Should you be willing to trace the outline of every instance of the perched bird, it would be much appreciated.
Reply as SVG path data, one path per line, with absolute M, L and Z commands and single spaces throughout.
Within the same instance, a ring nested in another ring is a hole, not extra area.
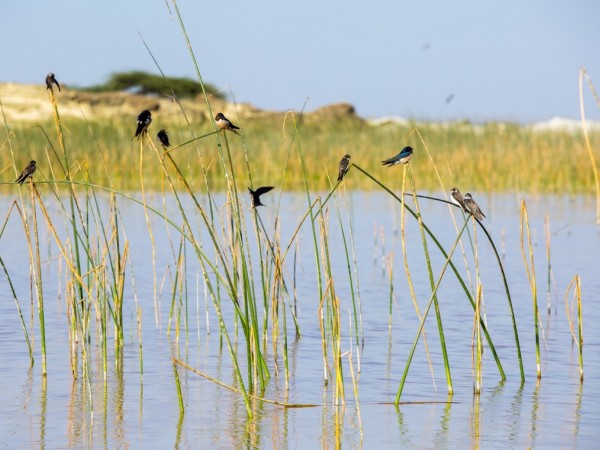
M 464 197 L 464 205 L 468 213 L 472 214 L 476 219 L 481 220 L 486 217 L 482 212 L 478 205 L 477 204 L 473 199 L 470 193 L 466 193 Z
M 464 199 L 460 191 L 455 187 L 454 186 L 451 190 L 451 195 L 452 203 L 453 203 L 461 208 L 464 212 L 469 213 L 469 212 L 466 207 L 464 201 Z
M 15 183 L 18 183 L 22 185 L 26 180 L 27 178 L 32 177 L 33 174 L 36 170 L 36 161 L 32 160 L 31 160 L 29 164 L 27 166 L 15 181 Z
M 142 134 L 146 133 L 149 126 L 152 121 L 151 112 L 148 110 L 144 110 L 137 116 L 137 126 L 136 131 L 134 137 L 139 139 Z
M 381 162 L 383 166 L 384 165 L 392 166 L 398 164 L 405 164 L 409 161 L 412 156 L 413 152 L 413 148 L 409 146 L 405 146 L 400 153 L 388 159 Z
M 60 93 L 61 89 L 60 85 L 58 82 L 55 77 L 55 73 L 48 73 L 45 80 L 47 88 L 48 89 L 53 90 L 52 86 L 55 85 L 58 87 Z
M 255 191 L 250 188 L 248 188 L 252 201 L 252 207 L 254 208 L 258 206 L 265 206 L 265 205 L 261 203 L 260 198 L 261 195 L 267 192 L 268 192 L 274 188 L 273 186 L 264 186 L 256 189 Z
M 215 120 L 217 127 L 223 130 L 229 130 L 239 135 L 239 133 L 235 130 L 240 129 L 238 126 L 236 126 L 228 119 L 221 113 L 220 112 L 215 116 Z
M 339 172 L 338 176 L 337 181 L 341 181 L 348 171 L 350 163 L 351 155 L 347 154 L 340 160 L 339 167 Z
M 166 131 L 167 130 L 162 129 L 158 132 L 157 137 L 158 141 L 165 147 L 170 147 L 171 144 L 170 144 L 168 135 Z

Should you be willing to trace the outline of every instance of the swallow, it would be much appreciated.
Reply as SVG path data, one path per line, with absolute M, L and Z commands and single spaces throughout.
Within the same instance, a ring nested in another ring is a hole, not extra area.
M 15 181 L 15 183 L 18 183 L 22 185 L 26 180 L 27 178 L 32 177 L 33 174 L 36 170 L 36 161 L 32 160 L 31 160 L 29 164 L 27 166 Z
M 234 125 L 230 120 L 226 118 L 223 114 L 219 112 L 215 117 L 215 120 L 216 124 L 220 129 L 225 130 L 229 130 L 239 135 L 239 134 L 236 130 L 240 129 L 239 127 Z
M 412 156 L 413 152 L 413 148 L 409 146 L 405 146 L 400 153 L 388 159 L 381 162 L 382 165 L 386 165 L 391 166 L 398 164 L 405 164 L 409 161 Z
M 260 198 L 261 195 L 267 192 L 268 192 L 274 188 L 273 186 L 264 186 L 258 188 L 254 191 L 250 188 L 248 188 L 252 201 L 252 207 L 254 208 L 258 206 L 265 206 L 265 205 L 261 203 Z
M 53 90 L 52 86 L 55 85 L 58 87 L 60 93 L 61 89 L 60 85 L 58 82 L 55 77 L 55 73 L 49 73 L 46 77 L 45 81 L 47 88 L 48 89 Z
M 469 213 L 465 205 L 464 199 L 460 191 L 455 187 L 454 186 L 451 190 L 451 199 L 452 203 L 460 207 L 465 213 Z
M 158 141 L 165 147 L 170 147 L 171 144 L 170 144 L 168 135 L 166 131 L 167 130 L 162 129 L 158 132 L 157 137 Z
M 136 131 L 134 137 L 140 138 L 138 137 L 147 131 L 147 129 L 152 121 L 151 114 L 149 110 L 144 110 L 137 116 L 137 126 Z
M 351 157 L 348 153 L 340 160 L 339 167 L 339 172 L 338 176 L 337 181 L 342 181 L 343 177 L 345 176 L 349 169 L 350 161 Z
M 473 215 L 476 219 L 481 220 L 486 217 L 482 212 L 478 205 L 477 204 L 473 199 L 470 193 L 466 193 L 464 197 L 464 205 L 467 210 L 467 212 Z

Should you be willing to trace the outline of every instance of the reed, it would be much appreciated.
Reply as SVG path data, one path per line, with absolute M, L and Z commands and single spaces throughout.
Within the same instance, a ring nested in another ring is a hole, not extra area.
M 580 113 L 583 127 L 583 137 L 594 179 L 594 184 L 596 195 L 596 224 L 600 226 L 600 178 L 598 171 L 596 160 L 597 155 L 595 155 L 592 149 L 592 144 L 590 138 L 589 132 L 586 125 L 586 120 L 583 96 L 583 78 L 587 80 L 589 88 L 597 104 L 600 108 L 600 98 L 597 93 L 586 70 L 582 67 L 579 73 L 579 87 Z
M 521 372 L 522 379 L 524 379 L 524 373 L 523 369 L 519 342 L 515 319 L 505 274 L 498 254 L 495 246 L 485 227 L 481 226 L 486 234 L 494 251 L 495 251 L 507 293 L 509 306 L 515 334 L 515 340 Z M 384 184 L 359 166 L 355 164 L 354 167 L 379 186 L 397 201 L 408 211 L 413 218 L 417 219 L 417 214 L 406 203 Z M 480 323 L 488 344 L 493 355 L 502 380 L 506 380 L 506 377 L 497 353 L 485 324 L 482 320 Z M 461 275 L 453 262 L 448 260 L 451 269 L 456 277 L 472 307 L 475 310 L 476 305 L 470 292 Z M 439 241 L 426 224 L 423 222 L 423 228 L 427 235 L 437 247 L 444 258 L 448 258 L 448 253 L 443 247 Z M 438 201 L 445 202 L 445 200 L 423 196 L 418 196 Z
M 580 382 L 583 382 L 584 377 L 583 366 L 583 327 L 581 293 L 581 280 L 579 275 L 575 275 L 572 279 L 566 290 L 564 297 L 565 302 L 566 314 L 572 336 L 572 340 L 576 344 L 578 351 L 578 357 L 580 377 Z M 576 303 L 577 309 L 577 333 L 575 330 L 575 322 L 573 310 Z M 570 306 L 569 302 L 569 295 L 572 291 L 572 302 Z
M 324 161 L 339 161 L 340 148 L 353 147 L 358 155 L 368 148 L 389 148 L 415 134 L 440 151 L 436 157 L 453 163 L 445 166 L 458 184 L 468 179 L 473 189 L 489 190 L 520 189 L 543 192 L 587 192 L 592 184 L 579 174 L 585 172 L 579 159 L 555 150 L 580 143 L 581 134 L 541 133 L 517 126 L 457 124 L 448 127 L 430 124 L 417 130 L 413 124 L 374 127 L 355 120 L 327 124 L 311 123 L 304 114 L 286 116 L 282 126 L 276 119 L 246 119 L 239 139 L 202 122 L 194 122 L 180 103 L 181 117 L 163 122 L 176 128 L 180 144 L 165 151 L 146 134 L 135 145 L 130 143 L 132 121 L 118 119 L 93 122 L 62 118 L 55 94 L 49 91 L 54 120 L 32 129 L 17 123 L 14 135 L 4 120 L 9 144 L 17 137 L 24 150 L 43 147 L 46 159 L 34 182 L 20 189 L 20 200 L 8 212 L 0 237 L 12 210 L 19 212 L 28 244 L 37 300 L 42 352 L 42 373 L 46 374 L 45 317 L 40 251 L 41 217 L 67 268 L 67 308 L 73 377 L 82 373 L 91 393 L 92 347 L 100 347 L 105 381 L 109 367 L 109 336 L 114 337 L 114 365 L 122 375 L 126 325 L 126 275 L 133 275 L 129 243 L 125 234 L 121 213 L 123 203 L 143 210 L 152 257 L 154 304 L 157 328 L 162 324 L 156 299 L 165 285 L 170 299 L 167 336 L 174 334 L 177 347 L 183 332 L 188 346 L 190 308 L 188 282 L 192 265 L 198 266 L 197 283 L 202 278 L 206 300 L 217 316 L 219 338 L 227 347 L 237 388 L 230 388 L 242 396 L 249 418 L 254 414 L 253 400 L 260 399 L 282 354 L 287 385 L 290 375 L 288 365 L 288 320 L 291 316 L 298 339 L 301 335 L 296 313 L 296 254 L 292 262 L 286 261 L 292 247 L 297 249 L 300 230 L 308 227 L 314 261 L 325 385 L 333 378 L 333 403 L 345 404 L 344 352 L 341 319 L 345 299 L 339 296 L 341 282 L 349 285 L 350 347 L 355 344 L 358 373 L 364 338 L 353 228 L 345 181 L 334 184 L 323 169 Z M 419 203 L 426 199 L 444 201 L 416 193 L 440 188 L 442 176 L 429 151 L 432 164 L 404 165 L 401 196 L 388 187 L 397 175 L 380 167 L 376 158 L 364 158 L 364 167 L 352 164 L 352 188 L 381 189 L 400 204 L 404 269 L 420 324 L 394 401 L 398 405 L 421 334 L 431 367 L 424 326 L 431 307 L 435 310 L 448 391 L 451 396 L 453 387 L 440 307 L 437 293 L 449 267 L 461 286 L 474 312 L 474 392 L 481 392 L 483 333 L 503 381 L 505 374 L 482 315 L 482 285 L 479 275 L 477 226 L 484 231 L 496 255 L 510 310 L 522 380 L 524 375 L 517 329 L 508 284 L 496 246 L 484 226 L 474 218 L 471 244 L 475 257 L 475 292 L 471 292 L 464 280 L 472 274 L 459 272 L 452 259 L 471 218 L 466 217 L 449 252 L 428 227 Z M 281 242 L 280 221 L 266 227 L 257 208 L 248 213 L 240 194 L 255 180 L 257 166 L 263 179 L 278 180 L 280 189 L 300 189 L 306 198 L 305 211 L 288 242 Z M 420 309 L 412 281 L 404 227 L 406 217 L 417 222 L 431 291 L 425 309 Z M 523 201 L 521 228 L 522 249 L 534 299 L 538 377 L 540 366 L 535 277 L 527 211 Z M 174 263 L 166 268 L 159 289 L 155 220 L 165 227 Z M 175 351 L 171 358 L 181 416 L 185 410 L 178 366 L 200 373 L 178 359 Z M 0 260 L 14 297 L 33 365 L 33 349 L 6 263 Z M 175 1 L 171 1 L 201 85 L 203 78 Z M 583 377 L 580 280 L 572 282 L 578 304 L 580 368 Z M 135 302 L 141 377 L 143 373 L 141 306 Z M 390 331 L 394 296 L 393 258 L 388 259 Z M 348 360 L 355 399 L 358 403 L 358 385 L 352 351 Z M 436 274 L 430 259 L 436 251 L 444 257 L 443 267 Z M 507 148 L 524 164 L 517 167 L 506 164 Z M 337 258 L 344 261 L 343 279 L 337 278 L 333 268 Z M 47 211 L 51 197 L 57 203 L 59 220 Z M 584 135 L 589 153 L 600 136 Z M 341 238 L 341 251 L 331 248 L 334 232 Z M 523 225 L 527 228 L 529 263 L 525 254 Z M 224 205 L 217 204 L 215 193 L 225 191 Z M 229 388 L 221 381 L 202 373 L 207 380 Z M 22 166 L 11 150 L 12 168 Z M 292 285 L 286 270 L 292 263 L 294 271 Z M 250 150 L 262 154 L 259 162 L 249 156 Z M 206 107 L 212 117 L 211 102 L 204 91 Z M 409 195 L 414 201 L 414 210 L 404 201 Z M 157 195 L 163 207 L 152 204 Z M 547 163 L 549 151 L 557 156 Z M 233 310 L 231 321 L 225 309 Z M 92 342 L 95 329 L 100 337 Z M 53 126 L 55 134 L 45 132 Z
M 15 303 L 23 331 L 28 351 L 30 363 L 30 367 L 33 367 L 35 359 L 34 358 L 32 345 L 19 302 L 17 294 L 7 268 L 1 256 L 0 257 L 0 264 L 6 277 L 11 293 Z M 22 217 L 22 213 L 16 201 L 12 203 L 5 220 L 0 229 L 0 239 L 1 239 L 8 221 L 13 210 L 17 210 Z
M 452 255 L 459 241 L 462 234 L 468 223 L 468 219 L 467 219 L 455 241 L 453 246 L 448 254 L 440 272 L 439 276 L 432 291 L 430 299 L 425 309 L 415 338 L 409 354 L 396 396 L 395 402 L 395 406 L 398 407 L 403 390 L 408 374 L 411 363 L 420 337 L 422 333 L 427 316 L 431 307 L 434 303 L 436 294 L 444 275 L 446 269 L 451 260 Z M 449 395 L 451 392 L 449 389 Z
M 446 127 L 436 124 L 418 124 L 420 132 L 434 150 L 443 176 L 451 176 L 457 186 L 470 185 L 472 190 L 491 192 L 520 192 L 570 194 L 590 194 L 596 192 L 596 184 L 590 170 L 591 158 L 600 159 L 600 132 L 539 131 L 517 125 L 489 123 L 484 125 L 470 124 L 453 124 Z M 322 126 L 306 121 L 302 125 L 304 164 L 296 158 L 281 158 L 288 150 L 281 134 L 294 135 L 294 123 L 287 117 L 249 118 L 244 119 L 244 143 L 255 154 L 261 154 L 260 160 L 248 159 L 248 165 L 253 172 L 259 170 L 264 179 L 282 179 L 280 189 L 299 191 L 304 189 L 303 169 L 315 190 L 326 190 L 330 187 L 322 162 L 334 167 L 344 152 L 355 154 L 354 161 L 389 185 L 394 177 L 377 166 L 377 159 L 366 155 L 384 156 L 386 151 L 405 139 L 416 124 L 374 126 L 354 121 L 330 121 L 325 131 Z M 72 165 L 71 178 L 81 176 L 80 166 L 86 161 L 91 177 L 99 184 L 113 185 L 120 190 L 139 190 L 135 167 L 131 162 L 132 145 L 129 140 L 135 125 L 134 117 L 117 116 L 113 119 L 84 120 L 79 118 L 61 117 L 61 122 L 68 129 L 69 161 Z M 179 112 L 175 118 L 161 118 L 161 125 L 171 131 L 175 148 L 169 151 L 187 156 L 183 173 L 194 188 L 208 186 L 214 191 L 227 189 L 227 180 L 222 165 L 210 163 L 220 158 L 218 151 L 203 137 L 215 132 L 211 124 L 187 117 L 187 113 Z M 22 122 L 11 124 L 24 155 L 36 153 L 48 143 L 42 130 L 54 128 L 53 122 L 42 122 L 37 126 Z M 439 187 L 437 176 L 428 169 L 414 166 L 412 170 L 421 190 L 436 191 Z M 250 182 L 244 152 L 231 154 L 236 178 L 241 183 Z M 146 179 L 147 188 L 155 191 L 161 189 L 160 173 L 155 172 Z M 374 190 L 372 183 L 358 177 L 352 183 L 355 189 Z M 17 158 L 17 168 L 28 162 L 25 156 Z M 98 151 L 90 151 L 90 139 L 95 140 Z M 507 164 L 507 160 L 519 161 L 519 165 Z M 7 161 L 0 159 L 4 167 Z
M 534 329 L 535 337 L 536 359 L 536 367 L 537 379 L 541 378 L 541 364 L 539 342 L 539 315 L 537 293 L 537 286 L 534 261 L 533 252 L 533 246 L 531 240 L 531 236 L 526 203 L 524 199 L 521 204 L 521 219 L 520 228 L 521 250 L 528 279 L 531 291 L 533 303 Z

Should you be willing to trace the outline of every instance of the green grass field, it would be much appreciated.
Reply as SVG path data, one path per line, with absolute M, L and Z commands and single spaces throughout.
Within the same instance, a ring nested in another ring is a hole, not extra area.
M 421 190 L 435 191 L 441 188 L 436 169 L 446 191 L 456 184 L 462 191 L 515 191 L 533 193 L 594 193 L 594 180 L 588 153 L 581 133 L 557 132 L 537 132 L 521 126 L 502 124 L 474 125 L 459 123 L 446 126 L 435 124 L 413 126 L 407 125 L 387 125 L 375 126 L 349 120 L 317 124 L 313 122 L 299 123 L 296 136 L 301 146 L 312 191 L 329 189 L 329 177 L 335 180 L 338 162 L 344 154 L 349 153 L 353 161 L 392 187 L 400 172 L 397 168 L 382 167 L 379 161 L 397 153 L 406 144 L 416 149 L 410 166 Z M 135 117 L 120 117 L 114 120 L 89 122 L 68 118 L 62 119 L 65 135 L 65 145 L 69 150 L 74 179 L 87 180 L 87 170 L 93 183 L 128 190 L 138 190 L 140 173 L 140 144 L 131 138 L 135 127 Z M 249 119 L 243 122 L 231 119 L 242 127 L 243 136 L 226 133 L 237 177 L 241 186 L 250 183 L 245 156 L 255 185 L 272 184 L 291 190 L 302 189 L 304 179 L 297 150 L 290 151 L 294 137 L 293 118 L 289 115 L 285 121 L 277 119 Z M 8 123 L 17 166 L 13 168 L 6 137 L 0 155 L 2 180 L 9 183 L 32 158 L 38 161 L 37 180 L 51 180 L 53 175 L 61 179 L 53 149 L 60 153 L 54 123 L 49 121 L 40 125 Z M 192 186 L 200 190 L 204 187 L 203 166 L 211 189 L 222 189 L 226 185 L 221 167 L 218 163 L 217 141 L 213 134 L 174 149 L 171 153 L 182 169 Z M 182 120 L 165 122 L 157 112 L 148 132 L 153 144 L 159 146 L 155 136 L 160 127 L 166 127 L 173 147 L 213 131 L 212 126 L 206 122 L 188 125 Z M 154 163 L 150 145 L 147 141 L 144 146 L 149 162 L 143 166 L 146 189 L 160 189 L 161 171 Z M 375 189 L 369 180 L 350 170 L 346 183 L 349 189 Z M 596 159 L 600 159 L 600 133 L 591 133 L 590 138 Z

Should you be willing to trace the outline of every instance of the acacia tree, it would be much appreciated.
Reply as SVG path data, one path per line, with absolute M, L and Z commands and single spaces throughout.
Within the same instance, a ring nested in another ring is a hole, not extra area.
M 107 82 L 82 89 L 94 92 L 119 91 L 125 91 L 145 95 L 172 95 L 173 90 L 178 98 L 192 98 L 202 93 L 202 88 L 200 83 L 192 79 L 184 77 L 165 77 L 141 71 L 131 71 L 127 72 L 119 72 L 111 74 Z M 203 83 L 207 94 L 220 98 L 224 98 L 223 94 L 217 91 L 215 87 L 207 83 Z

